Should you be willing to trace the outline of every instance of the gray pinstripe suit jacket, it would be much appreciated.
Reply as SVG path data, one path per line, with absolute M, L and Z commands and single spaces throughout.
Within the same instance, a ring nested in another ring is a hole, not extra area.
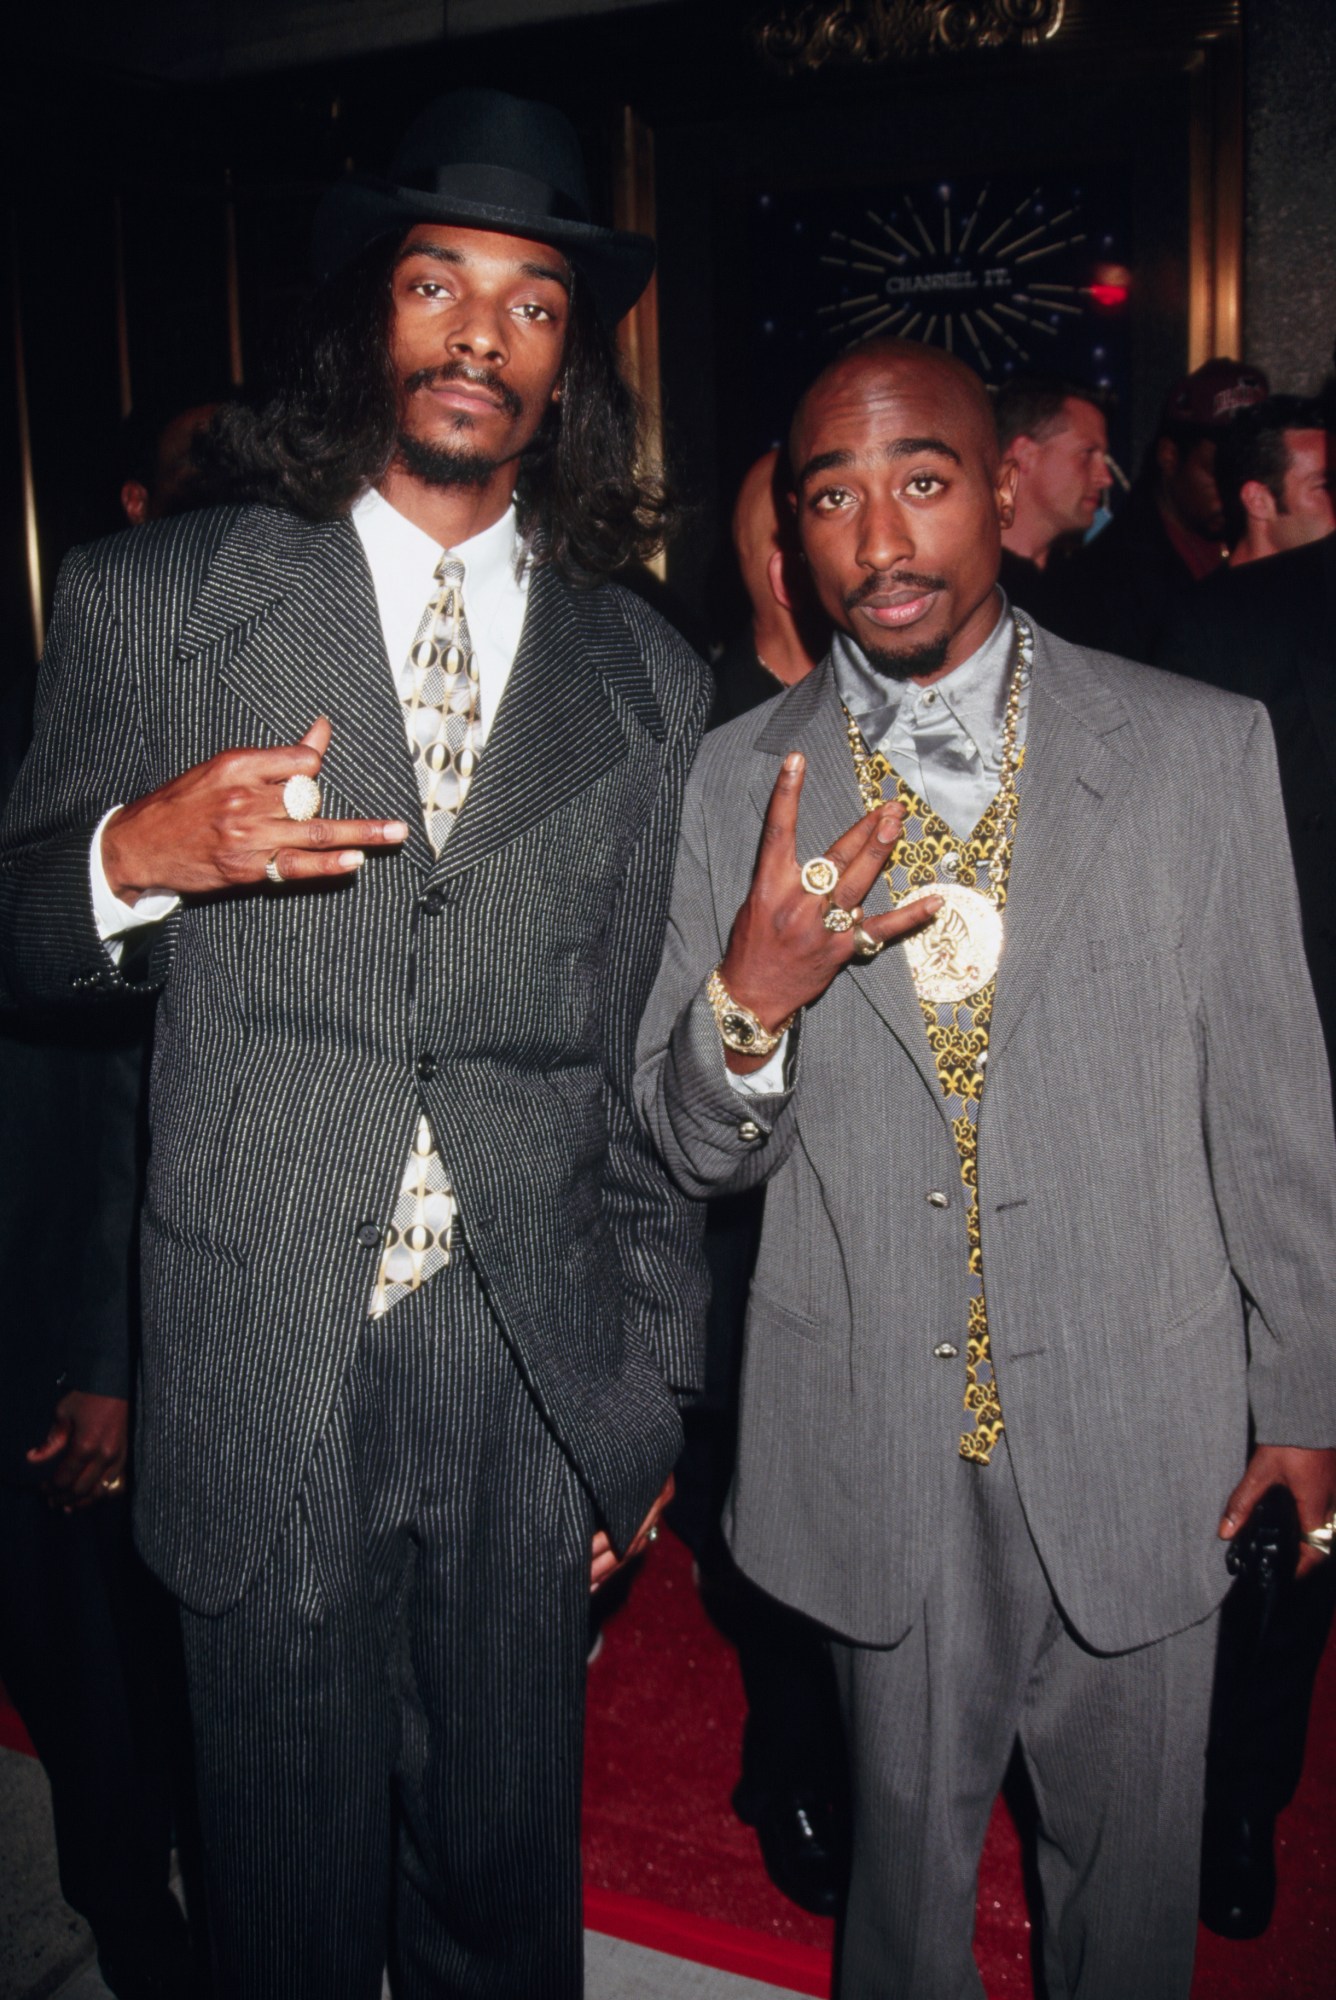
M 322 711 L 334 725 L 322 781 L 328 815 L 402 817 L 412 829 L 404 852 L 373 856 L 348 884 L 192 900 L 160 930 L 144 978 L 161 985 L 152 1094 L 152 1156 L 144 1232 L 145 1322 L 137 1529 L 148 1560 L 198 1610 L 222 1609 L 241 1593 L 279 1530 L 364 1327 L 376 1255 L 372 1225 L 386 1221 L 420 1107 L 426 1110 L 458 1191 L 466 1239 L 527 1380 L 617 1541 L 628 1540 L 676 1457 L 681 1433 L 674 1394 L 698 1376 L 704 1285 L 693 1205 L 671 1187 L 629 1108 L 634 1036 L 659 956 L 683 785 L 708 704 L 707 674 L 676 634 L 622 589 L 572 590 L 549 565 L 534 573 L 521 648 L 467 807 L 439 860 L 427 844 L 369 579 L 354 530 L 258 508 L 201 513 L 73 553 L 62 574 L 42 676 L 36 744 L 13 792 L 0 855 L 0 922 L 9 981 L 20 999 L 45 1000 L 121 984 L 95 936 L 87 872 L 89 837 L 102 812 L 229 746 L 292 743 Z
M 1270 730 L 1258 706 L 1039 634 L 1022 799 L 978 1142 L 985 1285 L 1009 1446 L 1030 1527 L 1061 1605 L 1094 1648 L 1128 1649 L 1203 1618 L 1228 1582 L 1215 1526 L 1245 1459 L 1249 1397 L 1261 1440 L 1308 1446 L 1336 1443 L 1336 1165 L 1324 1055 L 1305 967 Z M 764 806 L 786 751 L 807 755 L 798 847 L 819 853 L 861 810 L 829 663 L 788 693 L 707 738 L 689 787 L 665 959 L 642 1031 L 638 1097 L 664 1156 L 682 1188 L 697 1195 L 769 1180 L 765 1224 L 749 1311 L 730 1535 L 741 1566 L 769 1591 L 856 1640 L 887 1644 L 908 1629 L 942 1549 L 938 1526 L 962 1424 L 963 1360 L 933 1354 L 940 1342 L 964 1347 L 966 1240 L 957 1155 L 903 952 L 845 970 L 801 1022 L 788 1094 L 743 1103 L 725 1081 L 714 1021 L 701 992 L 749 882 Z

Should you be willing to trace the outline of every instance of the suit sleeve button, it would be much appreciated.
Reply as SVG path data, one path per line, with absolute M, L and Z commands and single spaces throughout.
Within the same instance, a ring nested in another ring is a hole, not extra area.
M 376 1223 L 368 1221 L 359 1225 L 356 1231 L 356 1240 L 363 1248 L 370 1249 L 379 1247 L 383 1239 L 383 1231 Z
M 941 1190 L 930 1190 L 926 1196 L 927 1203 L 937 1209 L 945 1209 L 949 1207 L 950 1203 L 948 1194 Z
M 753 1144 L 759 1140 L 762 1135 L 760 1126 L 752 1119 L 748 1118 L 742 1120 L 737 1127 L 737 1137 L 746 1144 Z
M 937 1344 L 933 1349 L 934 1357 L 943 1360 L 953 1360 L 959 1357 L 959 1348 L 951 1342 L 944 1341 Z

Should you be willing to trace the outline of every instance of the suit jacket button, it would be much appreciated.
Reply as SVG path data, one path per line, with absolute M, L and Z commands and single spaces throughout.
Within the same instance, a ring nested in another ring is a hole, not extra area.
M 959 1357 L 959 1348 L 951 1342 L 944 1341 L 937 1344 L 933 1350 L 934 1357 L 943 1360 L 953 1360 Z
M 762 1137 L 761 1128 L 754 1120 L 748 1118 L 742 1120 L 737 1127 L 737 1137 L 746 1144 L 753 1144 Z
M 431 889 L 422 896 L 420 906 L 425 914 L 434 917 L 442 914 L 446 906 L 446 898 L 439 889 Z
M 368 1221 L 359 1225 L 356 1231 L 356 1240 L 363 1248 L 370 1249 L 379 1247 L 383 1240 L 384 1231 L 376 1223 Z
M 424 1082 L 431 1082 L 437 1075 L 437 1062 L 434 1056 L 428 1052 L 424 1052 L 418 1057 L 416 1065 L 416 1073 L 419 1079 Z
M 938 1209 L 946 1209 L 950 1205 L 948 1193 L 940 1190 L 932 1190 L 927 1193 L 926 1198 L 928 1204 Z

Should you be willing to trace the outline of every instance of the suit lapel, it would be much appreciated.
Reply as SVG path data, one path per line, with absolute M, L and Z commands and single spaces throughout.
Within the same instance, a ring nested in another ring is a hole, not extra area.
M 799 810 L 798 859 L 800 863 L 824 851 L 864 814 L 844 718 L 829 657 L 776 707 L 756 741 L 756 748 L 780 757 L 795 749 L 805 754 L 806 768 Z M 912 1060 L 940 1105 L 941 1093 L 921 1011 L 903 950 L 893 944 L 872 961 L 852 963 L 840 975 L 830 995 L 833 1000 L 846 982 L 876 1011 Z M 763 819 L 778 767 L 767 764 L 753 780 L 752 798 Z M 863 904 L 868 915 L 884 914 L 892 905 L 884 877 L 880 875 Z
M 1123 804 L 1134 773 L 1125 745 L 1128 720 L 1120 700 L 1078 653 L 1040 633 L 1037 639 L 1018 827 L 1008 883 L 1005 950 L 999 972 L 989 1051 L 992 1063 L 1010 1037 L 1043 978 L 1073 900 L 1085 884 Z
M 591 785 L 627 755 L 628 743 L 568 586 L 550 563 L 540 563 L 533 572 L 518 653 L 469 794 L 444 850 L 433 864 L 432 875 L 444 878 L 476 865 Z
M 368 569 L 355 530 L 347 520 L 313 525 L 267 510 L 244 514 L 236 533 L 223 544 L 177 648 L 182 670 L 216 674 L 263 724 L 267 741 L 295 744 L 320 714 L 329 715 L 333 731 L 322 774 L 352 817 L 401 818 L 410 826 L 406 852 L 422 868 L 432 861 Z

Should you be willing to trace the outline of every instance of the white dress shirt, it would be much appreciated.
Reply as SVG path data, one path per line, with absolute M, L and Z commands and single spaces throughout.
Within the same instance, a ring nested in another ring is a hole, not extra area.
M 514 665 L 526 610 L 530 569 L 512 506 L 495 524 L 456 546 L 452 552 L 464 565 L 464 603 L 471 641 L 479 670 L 479 741 L 484 744 Z M 370 571 L 389 672 L 398 697 L 398 680 L 427 604 L 440 590 L 433 573 L 444 551 L 440 545 L 386 501 L 376 489 L 370 488 L 355 503 L 350 514 Z M 95 830 L 90 856 L 90 880 L 98 932 L 113 959 L 119 961 L 122 938 L 130 931 L 160 921 L 179 905 L 179 895 L 144 895 L 132 906 L 113 895 L 102 865 L 100 837 L 115 808 L 108 812 Z

